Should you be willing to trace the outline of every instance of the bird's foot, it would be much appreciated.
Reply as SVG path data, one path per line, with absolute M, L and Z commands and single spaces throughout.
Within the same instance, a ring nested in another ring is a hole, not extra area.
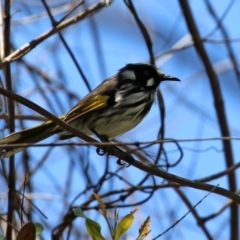
M 121 159 L 118 159 L 117 162 L 118 165 L 129 167 L 134 160 L 134 158 L 129 154 L 128 154 L 124 151 L 116 146 L 111 146 L 107 145 L 109 146 L 102 146 L 97 148 L 96 151 L 98 155 L 103 156 L 107 153 L 110 153 L 108 154 L 113 155 L 116 150 L 120 152 L 125 154 L 128 159 L 128 161 L 127 162 Z M 98 134 L 94 129 L 91 129 L 92 132 L 103 142 L 111 142 L 108 139 L 108 137 L 103 135 Z

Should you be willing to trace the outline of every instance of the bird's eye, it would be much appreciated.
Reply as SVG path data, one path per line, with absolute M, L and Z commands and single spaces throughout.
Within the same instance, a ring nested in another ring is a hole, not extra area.
M 147 69 L 145 72 L 145 75 L 149 75 L 149 71 Z

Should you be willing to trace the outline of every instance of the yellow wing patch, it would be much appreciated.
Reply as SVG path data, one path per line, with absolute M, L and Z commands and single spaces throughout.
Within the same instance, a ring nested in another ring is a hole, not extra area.
M 104 95 L 96 95 L 84 104 L 76 107 L 74 110 L 74 111 L 78 112 L 87 112 L 100 109 L 106 106 L 107 106 L 107 100 L 108 100 L 110 96 Z
M 21 134 L 17 133 L 13 133 L 7 136 L 8 137 L 3 138 L 0 140 L 0 144 L 5 144 L 14 142 L 18 140 L 21 136 Z
M 98 110 L 106 106 L 107 106 L 107 101 L 110 97 L 111 96 L 103 95 L 96 95 L 92 97 L 89 100 L 81 102 L 69 112 L 68 113 L 63 121 L 70 122 L 74 120 L 84 114 L 88 113 L 92 111 Z

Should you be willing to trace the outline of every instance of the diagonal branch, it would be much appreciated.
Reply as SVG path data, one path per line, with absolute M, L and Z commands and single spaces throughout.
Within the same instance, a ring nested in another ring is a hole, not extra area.
M 76 23 L 84 19 L 94 13 L 95 13 L 100 10 L 109 5 L 109 1 L 106 0 L 91 6 L 82 12 L 62 22 L 55 26 L 51 29 L 45 32 L 30 42 L 24 45 L 20 48 L 15 51 L 14 52 L 3 59 L 2 59 L 0 68 L 1 67 L 2 68 L 4 64 L 14 61 L 22 57 L 30 51 L 39 44 L 51 36 L 60 31 L 71 25 Z
M 155 166 L 145 164 L 138 161 L 132 158 L 130 154 L 122 151 L 117 151 L 116 149 L 112 149 L 107 148 L 106 151 L 111 155 L 123 160 L 127 162 L 133 166 L 148 173 L 153 175 L 179 184 L 179 185 L 188 186 L 192 188 L 199 189 L 206 191 L 210 191 L 215 187 L 214 193 L 224 196 L 234 201 L 240 205 L 240 196 L 232 192 L 225 189 L 208 184 L 203 183 L 189 180 L 163 171 L 154 165 Z M 5 89 L 0 88 L 0 94 L 5 96 L 10 97 L 14 100 L 32 109 L 52 121 L 57 125 L 63 129 L 71 133 L 87 142 L 91 142 L 91 144 L 98 147 L 99 142 L 63 121 L 38 105 L 34 103 L 29 100 L 22 97 Z

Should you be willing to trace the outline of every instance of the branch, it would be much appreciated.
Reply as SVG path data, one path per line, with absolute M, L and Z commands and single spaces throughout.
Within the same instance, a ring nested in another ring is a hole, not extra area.
M 5 64 L 16 60 L 22 57 L 30 51 L 39 44 L 51 36 L 67 27 L 84 19 L 92 14 L 109 5 L 109 1 L 105 1 L 101 2 L 94 5 L 88 8 L 84 11 L 62 22 L 55 26 L 51 29 L 40 35 L 30 42 L 24 45 L 20 48 L 15 51 L 11 54 L 3 59 L 2 59 L 0 67 L 2 68 Z
M 210 60 L 204 47 L 197 28 L 192 14 L 187 0 L 178 0 L 181 7 L 188 26 L 190 32 L 194 41 L 196 50 L 201 58 L 204 65 L 209 78 L 210 83 L 215 103 L 215 106 L 218 119 L 222 136 L 230 136 L 227 123 L 226 114 L 224 108 L 222 95 L 218 79 L 213 69 L 212 64 Z M 231 207 L 231 231 L 230 235 L 232 239 L 238 239 L 238 217 L 239 219 L 238 212 L 238 207 L 235 203 Z M 225 156 L 225 161 L 228 169 L 234 164 L 234 163 L 231 145 L 229 141 L 223 141 L 224 150 Z M 230 191 L 235 192 L 236 190 L 236 181 L 235 172 L 231 172 L 228 176 L 228 182 Z

